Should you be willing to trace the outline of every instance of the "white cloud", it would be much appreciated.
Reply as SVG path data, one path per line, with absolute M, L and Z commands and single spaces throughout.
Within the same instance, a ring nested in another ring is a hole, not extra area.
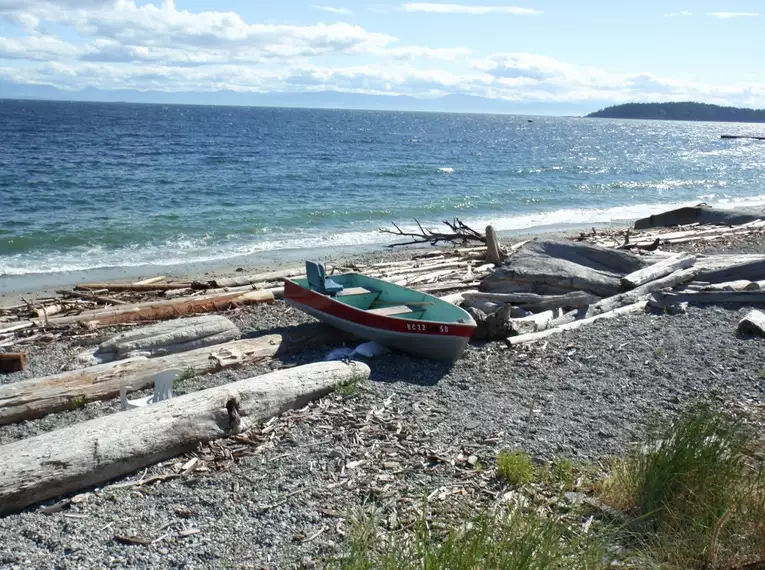
M 498 14 L 525 15 L 540 15 L 544 12 L 535 9 L 504 5 L 491 6 L 455 4 L 425 3 L 414 2 L 402 4 L 399 9 L 406 12 L 419 12 L 445 14 L 468 14 L 475 15 Z
M 726 20 L 735 18 L 758 17 L 762 14 L 759 13 L 749 12 L 712 12 L 705 15 L 713 17 L 720 19 Z
M 178 9 L 172 0 L 160 4 L 135 0 L 0 0 L 0 15 L 28 34 L 0 38 L 0 77 L 13 82 L 47 84 L 70 90 L 86 88 L 185 91 L 291 92 L 333 90 L 356 93 L 403 94 L 422 98 L 453 93 L 517 101 L 581 102 L 586 101 L 612 102 L 691 99 L 725 103 L 765 106 L 765 84 L 761 74 L 732 84 L 703 83 L 641 72 L 621 73 L 526 52 L 475 54 L 466 46 L 407 45 L 390 34 L 347 23 L 296 25 L 245 21 L 239 13 L 222 11 L 196 12 Z M 492 13 L 529 14 L 529 9 L 506 6 L 471 6 L 458 4 L 410 3 L 400 5 L 398 10 L 472 14 Z M 66 29 L 72 43 L 49 31 Z
M 313 5 L 313 8 L 322 11 L 334 14 L 343 15 L 351 15 L 354 13 L 350 9 L 341 7 L 337 7 L 322 5 Z
M 693 13 L 688 11 L 679 11 L 677 12 L 665 13 L 664 16 L 665 18 L 682 17 L 686 17 L 693 16 Z
M 69 58 L 76 57 L 80 54 L 80 50 L 71 44 L 52 36 L 37 35 L 21 38 L 10 38 L 0 37 L 0 59 L 10 59 L 40 61 L 48 61 L 62 57 Z

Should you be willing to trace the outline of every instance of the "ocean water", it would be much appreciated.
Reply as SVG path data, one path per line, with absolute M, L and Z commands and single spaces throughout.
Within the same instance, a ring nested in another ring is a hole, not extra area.
M 412 225 L 414 217 L 431 226 L 455 216 L 479 227 L 492 222 L 501 232 L 625 222 L 676 205 L 703 202 L 728 206 L 765 203 L 765 142 L 720 139 L 720 134 L 763 134 L 759 125 L 628 121 L 542 117 L 441 114 L 358 111 L 82 103 L 0 100 L 0 276 L 39 275 L 97 268 L 187 264 L 283 250 L 391 243 L 376 229 L 394 222 Z

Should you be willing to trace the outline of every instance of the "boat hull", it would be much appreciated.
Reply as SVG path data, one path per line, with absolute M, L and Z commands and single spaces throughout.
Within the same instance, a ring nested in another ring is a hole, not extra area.
M 321 321 L 366 340 L 371 340 L 406 353 L 435 360 L 456 361 L 464 351 L 471 338 L 463 336 L 433 335 L 393 331 L 367 326 L 332 315 L 290 299 L 286 299 L 287 303 L 313 316 Z
M 285 284 L 285 301 L 292 306 L 324 322 L 364 339 L 371 340 L 409 354 L 437 360 L 455 361 L 461 356 L 470 340 L 476 324 L 471 320 L 466 323 L 453 323 L 426 321 L 377 315 L 340 303 L 332 298 L 302 287 L 286 279 Z

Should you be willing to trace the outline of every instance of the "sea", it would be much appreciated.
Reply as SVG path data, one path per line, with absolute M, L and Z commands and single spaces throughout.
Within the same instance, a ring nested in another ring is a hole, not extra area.
M 456 217 L 478 229 L 490 223 L 505 234 L 622 224 L 678 205 L 704 203 L 727 207 L 765 204 L 765 143 L 753 140 L 721 140 L 720 134 L 763 135 L 761 125 L 463 114 L 0 100 L 0 277 L 29 276 L 47 277 L 105 268 L 183 267 L 196 263 L 236 263 L 237 259 L 277 258 L 386 245 L 397 239 L 377 231 L 392 224 L 437 226 Z

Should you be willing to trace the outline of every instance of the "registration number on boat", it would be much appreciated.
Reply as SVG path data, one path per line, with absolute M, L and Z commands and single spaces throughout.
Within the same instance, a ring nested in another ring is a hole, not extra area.
M 407 330 L 412 331 L 423 332 L 428 330 L 428 328 L 425 324 L 409 323 L 407 325 Z M 449 327 L 445 325 L 440 325 L 439 331 L 444 333 L 449 332 Z

